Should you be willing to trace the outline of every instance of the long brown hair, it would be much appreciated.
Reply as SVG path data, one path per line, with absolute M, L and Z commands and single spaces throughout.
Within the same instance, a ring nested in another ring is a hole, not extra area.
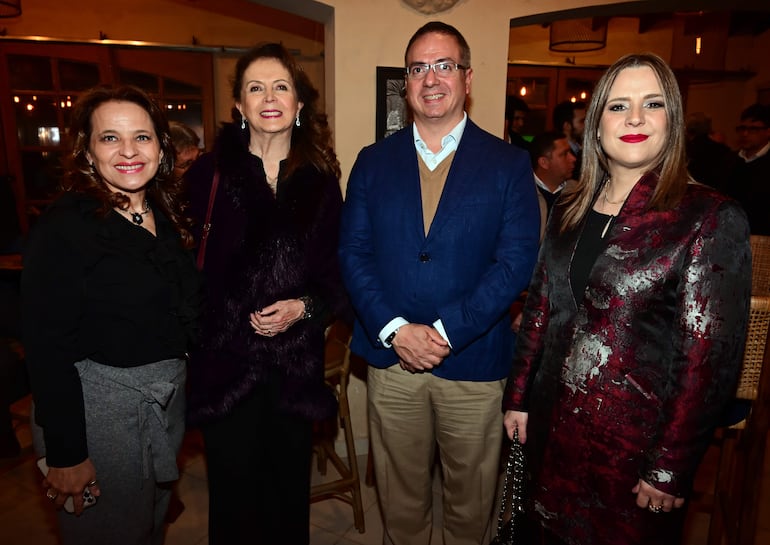
M 620 72 L 628 68 L 650 67 L 654 72 L 663 92 L 667 122 L 666 142 L 650 171 L 657 172 L 659 180 L 648 205 L 648 209 L 665 210 L 673 208 L 682 198 L 689 180 L 685 149 L 685 128 L 682 101 L 677 81 L 671 69 L 659 56 L 651 53 L 629 54 L 620 58 L 606 71 L 597 84 L 586 115 L 581 173 L 579 181 L 574 188 L 566 191 L 563 203 L 566 208 L 562 218 L 560 229 L 562 233 L 576 227 L 585 217 L 608 174 L 608 160 L 598 136 L 600 123 L 610 90 Z
M 138 105 L 149 114 L 160 145 L 161 155 L 157 172 L 147 186 L 148 199 L 166 215 L 180 236 L 185 247 L 193 247 L 193 238 L 189 231 L 189 221 L 183 214 L 181 182 L 173 177 L 174 159 L 175 155 L 167 121 L 161 109 L 150 96 L 135 86 L 103 87 L 90 88 L 78 98 L 72 111 L 70 134 L 72 139 L 72 150 L 63 160 L 65 171 L 61 185 L 63 190 L 87 194 L 101 201 L 100 212 L 105 215 L 114 207 L 126 209 L 129 203 L 128 197 L 123 194 L 110 191 L 102 177 L 91 165 L 87 157 L 92 134 L 92 114 L 100 106 L 108 102 L 128 102 Z
M 232 84 L 232 98 L 240 103 L 244 73 L 253 62 L 262 59 L 275 59 L 288 71 L 297 94 L 298 101 L 304 103 L 299 113 L 300 126 L 292 127 L 291 146 L 287 160 L 285 172 L 280 174 L 287 177 L 299 167 L 309 163 L 321 171 L 339 178 L 341 174 L 339 163 L 333 148 L 331 133 L 325 113 L 319 109 L 319 94 L 308 77 L 285 47 L 277 43 L 267 43 L 255 47 L 249 50 L 238 59 Z M 233 110 L 234 121 L 240 123 L 240 118 L 234 117 L 238 110 Z

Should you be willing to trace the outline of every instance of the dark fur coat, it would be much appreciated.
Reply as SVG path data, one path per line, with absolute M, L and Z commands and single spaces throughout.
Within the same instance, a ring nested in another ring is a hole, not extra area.
M 199 424 L 225 415 L 260 384 L 275 394 L 275 404 L 283 412 L 311 419 L 326 418 L 336 410 L 333 394 L 323 381 L 324 330 L 330 316 L 344 311 L 345 300 L 336 257 L 340 212 L 342 201 L 338 180 L 310 165 L 300 167 L 290 177 L 280 180 L 276 197 L 266 181 L 261 160 L 248 151 L 247 134 L 235 125 L 225 125 L 213 152 L 204 156 L 187 172 L 192 214 L 198 227 L 204 223 L 215 166 L 220 170 L 220 180 L 213 209 L 204 267 L 206 304 L 202 320 L 201 341 L 191 354 L 188 404 L 191 423 Z M 269 338 L 254 334 L 247 315 L 276 301 L 305 295 L 312 296 L 315 313 L 311 319 L 299 321 L 285 332 Z

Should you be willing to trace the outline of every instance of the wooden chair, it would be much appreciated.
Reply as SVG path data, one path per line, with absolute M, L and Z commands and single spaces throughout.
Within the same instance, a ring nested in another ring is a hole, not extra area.
M 340 475 L 339 479 L 311 487 L 311 502 L 334 498 L 345 502 L 352 506 L 355 526 L 361 533 L 365 533 L 365 526 L 359 475 L 347 391 L 350 372 L 351 353 L 349 347 L 351 328 L 340 321 L 333 323 L 327 334 L 325 352 L 325 380 L 329 386 L 335 390 L 338 400 L 338 418 L 335 422 L 332 430 L 326 429 L 319 425 L 319 436 L 314 447 L 320 473 L 324 475 L 329 460 Z M 334 443 L 339 427 L 343 430 L 347 456 L 347 464 L 336 452 Z
M 770 330 L 770 297 L 752 296 L 748 332 L 741 373 L 736 398 L 750 402 L 750 412 L 745 419 L 730 427 L 717 430 L 716 439 L 720 452 L 713 494 L 705 503 L 708 508 L 699 510 L 711 512 L 708 545 L 721 545 L 723 541 L 729 545 L 754 545 L 767 435 L 770 427 L 770 347 L 768 342 Z
M 770 236 L 752 235 L 750 240 L 752 255 L 752 295 L 763 296 L 770 296 Z

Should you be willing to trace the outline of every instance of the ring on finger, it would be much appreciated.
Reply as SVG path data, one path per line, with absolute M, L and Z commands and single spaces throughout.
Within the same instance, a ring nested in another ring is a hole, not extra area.
M 657 514 L 662 512 L 664 506 L 660 505 L 653 505 L 651 502 L 648 506 L 648 510 L 653 513 Z
M 98 480 L 94 479 L 87 483 L 87 487 L 92 487 L 96 485 Z
M 46 496 L 50 501 L 54 501 L 58 496 L 58 491 L 52 488 L 49 488 L 46 492 Z

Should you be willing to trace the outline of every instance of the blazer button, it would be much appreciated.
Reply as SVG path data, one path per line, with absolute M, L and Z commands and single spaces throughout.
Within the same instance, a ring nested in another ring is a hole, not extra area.
M 430 254 L 428 253 L 420 253 L 419 258 L 420 262 L 425 263 L 430 261 Z

